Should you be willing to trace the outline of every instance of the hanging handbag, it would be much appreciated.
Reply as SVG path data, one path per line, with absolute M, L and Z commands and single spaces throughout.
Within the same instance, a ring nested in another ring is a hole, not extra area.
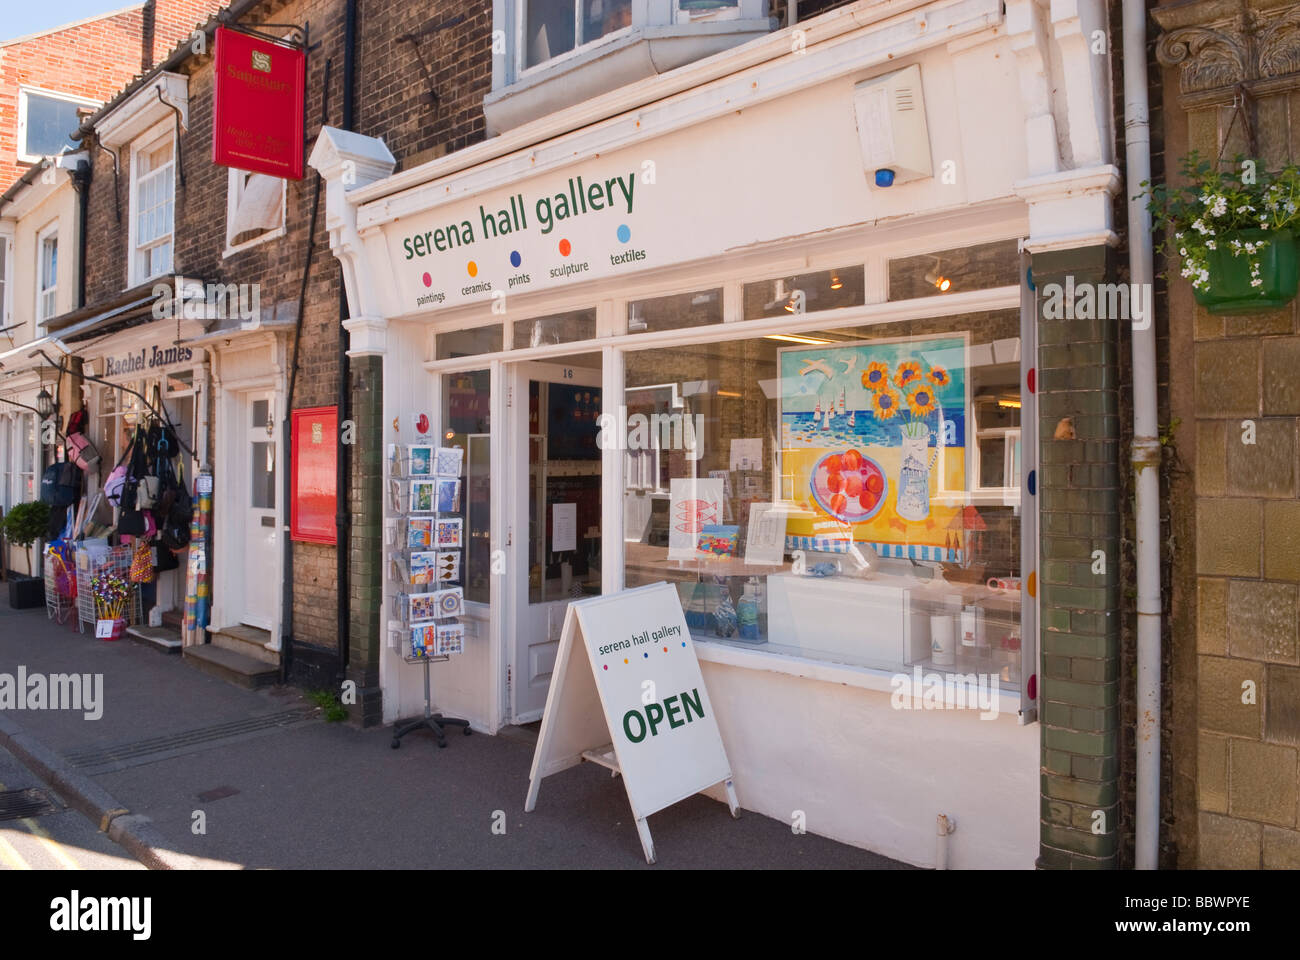
M 152 552 L 148 541 L 143 538 L 136 541 L 130 568 L 129 578 L 132 583 L 145 584 L 153 582 L 155 575 Z

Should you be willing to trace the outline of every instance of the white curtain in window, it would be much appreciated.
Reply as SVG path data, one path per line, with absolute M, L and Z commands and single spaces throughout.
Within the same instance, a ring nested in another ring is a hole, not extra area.
M 282 221 L 282 206 L 283 180 L 264 174 L 253 173 L 249 176 L 241 193 L 230 231 L 232 238 L 249 231 L 262 231 L 274 229 L 280 226 Z

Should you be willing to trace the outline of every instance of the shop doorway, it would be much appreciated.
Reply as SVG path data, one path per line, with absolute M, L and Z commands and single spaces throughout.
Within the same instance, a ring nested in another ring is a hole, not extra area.
M 276 521 L 278 430 L 274 407 L 274 394 L 270 391 L 250 391 L 241 394 L 239 405 L 243 462 L 241 490 L 236 503 L 242 522 L 242 554 L 238 561 L 243 581 L 242 608 L 235 611 L 239 623 L 271 631 L 276 609 L 277 579 L 266 572 L 277 570 L 278 533 Z
M 507 636 L 509 702 L 512 722 L 522 724 L 542 717 L 567 607 L 572 600 L 601 593 L 601 452 L 597 443 L 602 402 L 601 354 L 594 353 L 509 365 L 509 474 L 510 552 L 507 586 L 509 616 Z

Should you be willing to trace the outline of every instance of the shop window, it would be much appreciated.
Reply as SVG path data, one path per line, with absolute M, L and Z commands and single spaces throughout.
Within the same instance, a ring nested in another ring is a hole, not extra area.
M 460 447 L 465 449 L 458 515 L 461 519 L 462 534 L 459 560 L 465 600 L 489 604 L 491 583 L 491 501 L 490 497 L 491 449 L 489 429 L 491 398 L 489 370 L 479 370 L 445 375 L 441 379 L 442 401 L 442 430 L 437 442 L 443 447 Z
M 518 349 L 536 347 L 552 344 L 568 343 L 593 339 L 596 335 L 596 309 L 586 309 L 573 312 L 526 320 L 515 320 L 513 331 L 513 348 Z
M 464 330 L 436 334 L 436 359 L 446 360 L 498 352 L 503 349 L 503 329 L 500 323 Z
M 99 105 L 94 101 L 62 94 L 19 88 L 18 159 L 27 162 L 38 162 L 44 157 L 58 155 L 68 150 L 75 150 L 79 146 L 70 138 L 80 125 L 79 110 Z
M 1020 259 L 1017 240 L 1013 239 L 891 260 L 888 265 L 888 296 L 891 301 L 943 295 L 949 293 L 1019 284 Z
M 631 302 L 628 306 L 628 333 L 636 333 L 683 329 L 719 323 L 723 323 L 723 297 L 721 288 L 712 289 Z
M 857 265 L 805 274 L 782 277 L 744 285 L 744 320 L 783 316 L 861 305 L 865 302 L 865 271 L 863 266 Z
M 1005 454 L 1019 426 L 1019 311 L 1005 311 L 811 332 L 798 343 L 762 337 L 625 353 L 628 447 L 651 452 L 649 468 L 629 476 L 625 493 L 625 583 L 630 587 L 665 580 L 676 582 L 693 636 L 783 654 L 893 671 L 978 674 L 1003 687 L 1021 682 L 1019 469 Z M 985 471 L 980 440 L 1000 450 L 997 468 Z
M 133 286 L 170 272 L 173 264 L 174 196 L 174 139 L 169 131 L 132 149 L 131 207 L 132 235 L 131 280 Z
M 57 223 L 39 234 L 37 241 L 38 270 L 37 299 L 37 322 L 42 322 L 56 315 L 57 306 L 58 256 L 58 244 Z
M 287 183 L 285 179 L 231 168 L 228 172 L 226 227 L 226 255 L 284 235 Z
M 6 511 L 12 506 L 37 499 L 37 416 L 31 413 L 19 413 L 8 415 L 0 415 L 0 507 Z
M 523 0 L 525 41 L 525 69 L 537 66 L 631 25 L 632 19 L 632 0 Z

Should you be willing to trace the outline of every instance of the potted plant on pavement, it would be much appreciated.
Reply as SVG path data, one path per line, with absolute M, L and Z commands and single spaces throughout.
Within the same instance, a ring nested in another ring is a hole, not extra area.
M 9 605 L 16 609 L 36 607 L 44 604 L 44 582 L 36 576 L 31 553 L 31 546 L 45 534 L 49 520 L 49 506 L 40 501 L 15 505 L 0 521 L 8 542 L 23 549 L 29 574 L 25 577 L 15 577 L 9 581 Z
M 1190 280 L 1196 302 L 1215 314 L 1246 314 L 1276 311 L 1296 297 L 1298 275 L 1295 233 L 1300 229 L 1300 168 L 1293 164 L 1275 173 L 1267 172 L 1263 163 L 1238 157 L 1229 171 L 1192 153 L 1182 160 L 1183 186 L 1141 184 L 1150 192 L 1149 205 L 1157 232 L 1157 250 L 1180 261 L 1180 276 Z

